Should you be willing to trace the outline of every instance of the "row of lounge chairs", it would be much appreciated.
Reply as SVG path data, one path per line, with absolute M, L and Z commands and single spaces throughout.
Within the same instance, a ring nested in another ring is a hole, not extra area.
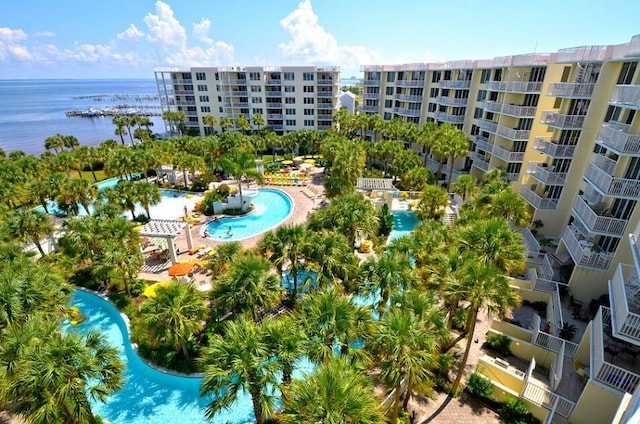
M 270 175 L 264 177 L 265 184 L 269 185 L 288 186 L 302 186 L 310 182 L 310 177 L 306 175 L 297 175 L 285 174 L 279 175 Z

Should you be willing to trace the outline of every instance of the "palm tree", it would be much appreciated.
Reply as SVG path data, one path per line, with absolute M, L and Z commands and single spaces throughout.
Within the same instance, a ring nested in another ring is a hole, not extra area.
M 10 401 L 16 405 L 15 412 L 29 417 L 29 422 L 40 423 L 60 422 L 77 423 L 82 422 L 97 423 L 89 402 L 89 397 L 105 402 L 110 395 L 123 387 L 122 375 L 124 365 L 119 358 L 119 350 L 109 345 L 104 335 L 91 331 L 81 335 L 75 331 L 64 332 L 54 327 L 43 325 L 43 332 L 24 353 L 17 362 L 14 374 L 5 382 L 4 401 Z
M 144 209 L 146 213 L 148 218 L 151 219 L 150 212 L 150 206 L 154 206 L 159 204 L 162 200 L 162 196 L 160 190 L 157 185 L 151 183 L 145 182 L 139 182 L 134 185 L 135 189 L 135 197 L 137 202 L 141 204 Z
M 234 125 L 233 121 L 230 118 L 226 117 L 221 117 L 219 121 L 219 124 L 223 133 L 227 131 L 228 129 L 233 127 Z
M 266 123 L 266 122 L 264 118 L 261 114 L 257 113 L 259 114 L 254 114 L 252 118 L 252 124 L 257 127 L 257 131 L 260 132 L 262 126 L 263 127 Z
M 376 306 L 379 318 L 382 318 L 387 308 L 388 301 L 391 295 L 397 292 L 411 288 L 415 285 L 415 279 L 413 275 L 411 262 L 409 256 L 398 252 L 388 252 L 383 254 L 377 259 L 369 259 L 362 263 L 360 267 L 359 279 L 360 289 L 369 296 L 379 296 Z
M 247 153 L 234 149 L 227 155 L 221 158 L 221 164 L 223 168 L 237 180 L 242 211 L 246 211 L 244 204 L 242 190 L 242 178 L 256 178 L 261 184 L 263 180 L 262 174 L 256 169 L 255 159 L 251 153 Z
M 214 282 L 210 297 L 214 302 L 214 306 L 223 311 L 230 311 L 237 314 L 245 312 L 256 322 L 259 318 L 261 313 L 266 309 L 272 309 L 280 303 L 282 289 L 280 277 L 271 272 L 271 264 L 265 258 L 252 255 L 236 255 L 227 272 Z
M 64 147 L 64 136 L 58 133 L 58 134 L 46 138 L 44 145 L 45 149 L 50 150 L 54 150 L 56 154 L 62 151 Z
M 405 190 L 422 191 L 426 189 L 429 185 L 434 183 L 434 178 L 432 172 L 428 169 L 424 167 L 419 167 L 408 170 L 402 177 L 402 188 Z
M 226 321 L 223 335 L 215 334 L 210 337 L 208 345 L 200 362 L 204 365 L 205 372 L 201 387 L 201 396 L 210 395 L 216 396 L 214 400 L 208 404 L 206 411 L 207 419 L 213 419 L 218 411 L 230 407 L 240 393 L 246 391 L 251 395 L 254 413 L 257 424 L 263 424 L 266 418 L 272 416 L 275 410 L 275 400 L 273 388 L 276 383 L 277 362 L 271 359 L 271 350 L 261 327 L 248 317 L 240 316 L 236 321 Z
M 76 149 L 76 147 L 80 146 L 80 144 L 78 140 L 75 136 L 71 135 L 67 135 L 69 136 L 64 136 L 64 142 L 63 140 L 64 147 L 68 148 L 72 151 Z
M 416 211 L 418 218 L 422 220 L 427 220 L 438 219 L 442 214 L 442 210 L 448 205 L 449 197 L 445 189 L 435 185 L 430 185 L 420 194 L 420 199 Z
M 49 216 L 38 212 L 34 210 L 24 209 L 20 209 L 9 212 L 4 218 L 3 230 L 13 239 L 19 242 L 33 242 L 43 258 L 45 253 L 40 242 L 42 238 L 53 233 L 54 227 L 49 218 Z
M 346 237 L 342 234 L 326 230 L 318 232 L 308 232 L 303 255 L 308 264 L 306 267 L 315 272 L 316 276 L 316 285 L 319 289 L 330 285 L 349 284 L 349 280 L 355 277 L 357 273 L 359 260 L 355 254 Z
M 122 115 L 117 115 L 112 118 L 112 122 L 116 127 L 114 134 L 120 137 L 122 145 L 125 145 L 124 136 L 125 135 L 127 134 L 126 123 L 125 121 L 126 117 Z
M 245 116 L 241 114 L 236 118 L 235 122 L 237 127 L 241 130 L 242 134 L 246 134 L 250 129 L 250 123 L 246 116 Z
M 134 246 L 123 245 L 122 242 L 115 238 L 102 244 L 102 248 L 98 255 L 93 259 L 93 263 L 98 274 L 105 275 L 110 279 L 113 275 L 124 284 L 124 289 L 128 295 L 131 295 L 130 287 L 132 282 L 140 271 L 145 259 L 139 249 Z
M 113 187 L 105 189 L 102 194 L 107 200 L 109 204 L 115 206 L 122 211 L 127 211 L 131 212 L 132 220 L 135 220 L 136 216 L 135 214 L 137 197 L 135 184 L 130 181 L 124 180 L 125 181 L 120 181 Z
M 294 380 L 289 394 L 284 397 L 282 419 L 286 423 L 342 423 L 381 424 L 385 422 L 380 407 L 379 400 L 374 396 L 372 383 L 367 376 L 357 371 L 345 360 L 334 360 L 319 367 L 313 373 L 305 375 L 302 380 Z
M 305 352 L 304 348 L 306 340 L 306 335 L 304 329 L 293 315 L 286 314 L 277 318 L 267 318 L 262 321 L 262 328 L 265 340 L 272 354 L 271 356 L 276 359 L 282 373 L 282 384 L 286 388 L 290 385 L 294 366 L 297 361 L 302 358 Z
M 214 277 L 218 276 L 228 269 L 230 265 L 241 251 L 242 247 L 240 242 L 235 241 L 223 243 L 217 246 L 214 256 L 210 258 L 210 260 L 207 266 L 213 273 Z
M 173 158 L 173 164 L 175 168 L 183 170 L 184 185 L 188 187 L 189 185 L 188 174 L 187 172 L 189 169 L 194 176 L 197 169 L 202 169 L 204 166 L 204 161 L 201 157 L 181 151 L 176 154 Z
M 471 261 L 464 271 L 464 275 L 458 288 L 459 297 L 469 302 L 468 314 L 466 326 L 467 340 L 465 351 L 458 369 L 457 375 L 451 389 L 451 393 L 457 393 L 468 359 L 471 346 L 474 338 L 474 334 L 478 312 L 482 309 L 486 310 L 488 316 L 505 314 L 512 308 L 516 307 L 519 302 L 516 294 L 510 287 L 506 278 L 499 269 L 481 260 Z
M 95 173 L 95 163 L 101 159 L 101 156 L 96 148 L 89 146 L 81 146 L 73 152 L 80 163 L 88 166 L 92 174 L 94 181 L 97 181 L 97 177 Z
M 208 134 L 212 134 L 216 131 L 214 131 L 214 127 L 218 124 L 218 121 L 215 116 L 211 115 L 207 115 L 203 117 L 203 124 L 209 127 L 210 129 L 210 133 Z
M 434 316 L 439 316 L 439 321 L 434 318 L 426 320 L 424 316 L 417 315 L 410 310 L 397 308 L 392 309 L 376 327 L 372 336 L 372 350 L 377 353 L 381 367 L 381 375 L 387 386 L 394 390 L 394 399 L 389 412 L 390 422 L 396 424 L 402 397 L 407 405 L 414 388 L 423 389 L 428 389 L 433 385 L 432 381 L 433 377 L 432 370 L 435 366 L 440 337 L 443 333 L 442 315 L 434 304 L 430 313 Z M 431 328 L 426 322 L 436 323 L 435 328 Z M 403 383 L 407 385 L 403 391 Z
M 66 198 L 64 203 L 71 204 L 74 210 L 76 215 L 78 215 L 77 204 L 81 204 L 87 215 L 91 214 L 89 207 L 98 196 L 98 189 L 86 179 L 77 179 L 73 178 L 67 180 L 62 190 Z
M 189 339 L 198 335 L 202 329 L 201 320 L 206 316 L 206 308 L 203 302 L 202 293 L 198 291 L 194 284 L 183 284 L 176 281 L 168 285 L 157 289 L 155 296 L 144 301 L 140 307 L 140 318 L 144 335 L 149 338 L 153 347 L 168 346 L 181 351 L 186 359 L 190 357 L 187 345 Z
M 461 174 L 458 178 L 451 186 L 452 191 L 460 195 L 463 201 L 467 200 L 467 196 L 473 197 L 477 191 L 478 181 L 476 178 L 468 174 Z
M 416 135 L 416 144 L 422 147 L 423 163 L 426 167 L 427 159 L 431 152 L 433 145 L 437 128 L 437 124 L 434 122 L 426 122 L 420 126 Z

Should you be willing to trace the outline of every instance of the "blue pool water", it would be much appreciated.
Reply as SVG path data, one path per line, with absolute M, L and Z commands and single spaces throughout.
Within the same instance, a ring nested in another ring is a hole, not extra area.
M 289 196 L 280 190 L 268 189 L 260 189 L 258 196 L 253 199 L 254 210 L 250 214 L 240 217 L 228 217 L 222 218 L 217 221 L 212 221 L 207 224 L 206 229 L 211 239 L 218 241 L 235 241 L 240 240 L 260 234 L 271 229 L 283 221 L 291 214 L 293 207 L 293 203 Z
M 130 345 L 127 327 L 119 311 L 111 303 L 92 293 L 76 290 L 71 305 L 79 307 L 81 313 L 87 316 L 87 320 L 80 326 L 67 328 L 82 331 L 93 329 L 103 332 L 112 344 L 120 350 L 122 359 L 126 364 L 124 389 L 110 397 L 106 403 L 92 401 L 93 411 L 114 424 L 161 424 L 182 422 L 192 424 L 206 423 L 241 424 L 251 422 L 254 418 L 251 400 L 247 393 L 239 393 L 237 399 L 229 409 L 221 411 L 209 422 L 205 417 L 205 407 L 212 398 L 200 398 L 199 392 L 202 379 L 170 375 L 151 367 L 141 360 Z M 297 362 L 293 377 L 300 378 L 302 373 L 312 372 L 314 365 L 305 359 Z
M 419 222 L 419 221 L 414 212 L 410 211 L 392 211 L 393 219 L 393 229 L 389 235 L 387 243 L 388 243 L 395 239 L 403 236 L 408 235 L 412 232 Z

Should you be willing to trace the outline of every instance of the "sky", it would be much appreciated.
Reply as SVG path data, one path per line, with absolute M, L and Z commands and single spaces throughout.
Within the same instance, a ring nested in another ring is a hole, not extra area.
M 360 66 L 367 64 L 396 64 L 491 58 L 524 53 L 551 53 L 563 48 L 591 45 L 623 44 L 639 33 L 640 0 L 614 0 L 597 2 L 544 0 L 525 2 L 509 0 L 461 0 L 451 1 L 417 0 L 199 0 L 56 0 L 18 0 L 3 2 L 0 14 L 0 79 L 119 78 L 153 78 L 154 68 L 170 66 L 226 66 L 337 65 L 341 67 L 342 77 L 361 76 Z

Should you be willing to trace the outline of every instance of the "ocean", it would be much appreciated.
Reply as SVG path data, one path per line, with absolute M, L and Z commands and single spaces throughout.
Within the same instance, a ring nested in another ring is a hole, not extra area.
M 114 134 L 115 130 L 111 117 L 66 117 L 65 112 L 73 110 L 101 109 L 117 105 L 126 104 L 134 108 L 149 105 L 160 106 L 157 100 L 139 100 L 130 98 L 126 99 L 115 97 L 120 95 L 139 96 L 157 96 L 156 80 L 152 79 L 72 80 L 0 80 L 0 147 L 8 153 L 18 150 L 37 155 L 43 152 L 45 139 L 58 133 L 75 136 L 81 144 L 95 146 L 108 139 L 121 140 Z M 149 117 L 154 124 L 151 129 L 155 132 L 165 132 L 164 121 L 158 116 Z M 148 109 L 158 113 L 161 109 Z
M 38 155 L 44 151 L 44 141 L 48 137 L 58 134 L 75 136 L 82 145 L 96 146 L 109 138 L 120 142 L 120 137 L 114 134 L 115 130 L 111 117 L 67 117 L 65 113 L 72 110 L 102 109 L 125 103 L 134 108 L 152 104 L 159 106 L 157 101 L 144 100 L 137 102 L 133 100 L 121 100 L 114 97 L 122 95 L 135 96 L 157 96 L 156 80 L 152 79 L 123 79 L 43 80 L 0 80 L 0 147 L 7 153 L 18 150 L 31 154 Z M 152 116 L 152 132 L 165 133 L 165 125 L 160 116 Z M 346 78 L 341 80 L 341 86 L 352 85 L 362 81 L 358 79 Z M 155 109 L 159 114 L 161 109 Z

